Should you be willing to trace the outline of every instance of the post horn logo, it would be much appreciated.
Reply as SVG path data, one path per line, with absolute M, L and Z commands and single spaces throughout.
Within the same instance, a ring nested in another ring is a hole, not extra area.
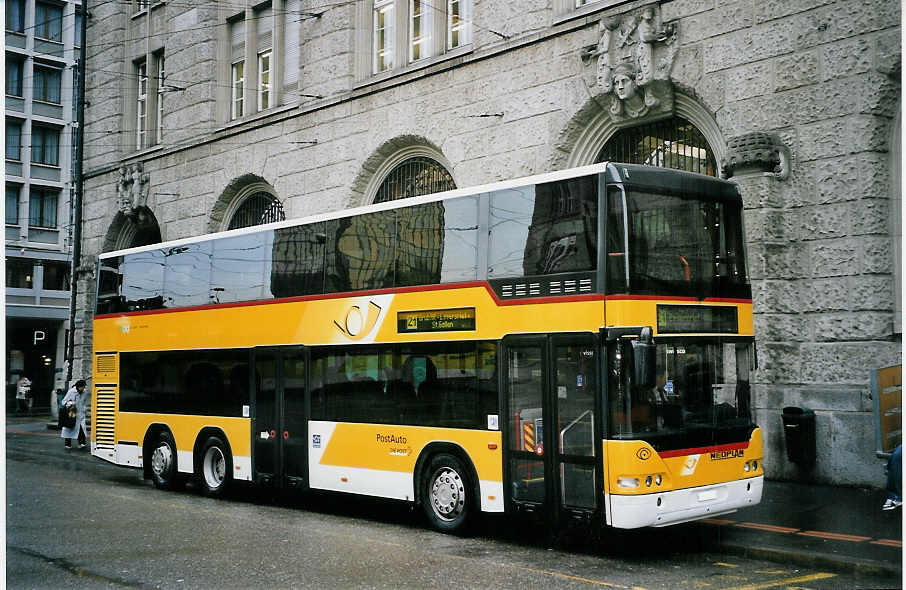
M 380 315 L 382 308 L 373 302 L 369 301 L 367 313 L 363 315 L 362 308 L 358 305 L 352 305 L 347 311 L 343 320 L 334 320 L 334 324 L 339 330 L 343 334 L 349 339 L 354 341 L 362 339 L 366 335 L 370 333 L 374 328 Z
M 651 450 L 643 447 L 637 450 L 636 455 L 639 459 L 644 461 L 649 459 L 651 456 Z

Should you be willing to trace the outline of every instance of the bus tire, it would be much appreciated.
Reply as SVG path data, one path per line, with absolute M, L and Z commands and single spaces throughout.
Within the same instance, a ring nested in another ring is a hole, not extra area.
M 177 467 L 177 452 L 175 443 L 170 433 L 165 430 L 159 433 L 150 458 L 150 472 L 152 480 L 156 488 L 170 490 L 179 489 L 184 482 L 184 478 L 180 476 Z
M 426 466 L 423 484 L 422 507 L 432 527 L 441 532 L 460 534 L 466 532 L 474 510 L 474 494 L 468 471 L 460 459 L 450 454 L 442 453 L 432 457 Z
M 204 495 L 213 497 L 222 495 L 230 483 L 232 470 L 232 462 L 231 455 L 225 442 L 218 436 L 211 436 L 203 444 L 200 451 L 198 464 L 197 477 L 199 488 Z

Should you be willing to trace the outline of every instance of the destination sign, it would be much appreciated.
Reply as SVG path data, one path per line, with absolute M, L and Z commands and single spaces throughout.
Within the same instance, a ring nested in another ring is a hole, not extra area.
M 659 334 L 700 333 L 733 334 L 738 332 L 738 317 L 736 308 L 729 306 L 672 305 L 671 305 L 657 305 L 657 325 Z
M 438 332 L 447 331 L 454 331 L 475 330 L 476 324 L 475 308 L 461 308 L 457 309 L 433 310 L 398 312 L 398 333 Z

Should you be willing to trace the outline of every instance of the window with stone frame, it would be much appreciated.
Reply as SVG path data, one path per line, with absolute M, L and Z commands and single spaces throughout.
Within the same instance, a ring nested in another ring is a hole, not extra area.
M 235 120 L 273 108 L 284 101 L 284 95 L 294 100 L 298 85 L 300 21 L 310 13 L 300 12 L 300 0 L 273 0 L 257 5 L 227 19 L 230 49 L 229 60 L 229 120 Z M 274 46 L 276 26 L 283 34 L 282 44 Z
M 164 51 L 155 54 L 157 66 L 157 73 L 156 82 L 157 86 L 155 118 L 155 143 L 158 144 L 162 143 L 163 139 L 164 96 L 168 90 L 165 84 L 165 60 Z
M 656 166 L 694 172 L 714 176 L 719 173 L 714 153 L 702 133 L 689 121 L 680 117 L 674 118 L 622 129 L 616 132 L 606 143 L 598 155 L 597 162 L 605 161 Z
M 41 164 L 49 166 L 59 166 L 59 150 L 60 128 L 51 126 L 39 125 L 32 123 L 32 130 L 31 155 L 31 163 Z
M 140 150 L 146 146 L 146 139 L 148 112 L 148 84 L 147 63 L 143 60 L 135 65 L 136 98 L 135 137 L 135 147 Z
M 45 2 L 36 2 L 35 7 L 35 22 L 34 31 L 35 37 L 56 42 L 62 42 L 63 5 Z
M 364 0 L 364 10 L 359 11 L 360 20 L 356 25 L 360 31 L 358 51 L 362 57 L 359 63 L 359 78 L 364 79 L 371 75 L 404 69 L 409 66 L 471 44 L 471 22 L 472 0 L 445 0 L 441 3 L 427 0 Z
M 394 167 L 382 181 L 373 201 L 377 203 L 456 189 L 452 176 L 443 166 L 433 159 L 422 156 L 416 156 L 405 160 Z
M 227 229 L 236 229 L 285 220 L 285 213 L 281 202 L 271 193 L 263 191 L 256 191 L 242 198 L 241 202 L 232 215 Z

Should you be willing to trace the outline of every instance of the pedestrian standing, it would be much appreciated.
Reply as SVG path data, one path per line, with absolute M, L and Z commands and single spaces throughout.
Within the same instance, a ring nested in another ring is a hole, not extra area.
M 79 448 L 85 448 L 87 439 L 86 437 L 87 429 L 85 422 L 90 395 L 87 391 L 85 380 L 80 379 L 68 390 L 61 403 L 61 412 L 71 411 L 69 406 L 74 407 L 76 414 L 76 421 L 74 426 L 70 428 L 65 427 L 61 428 L 61 436 L 64 440 L 64 446 L 67 450 L 71 449 L 73 438 L 78 438 Z
M 23 376 L 18 380 L 17 385 L 16 395 L 17 413 L 27 413 L 29 408 L 29 402 L 31 382 L 27 377 Z
M 894 450 L 888 462 L 887 469 L 887 498 L 881 510 L 892 510 L 902 505 L 902 445 L 898 445 Z

